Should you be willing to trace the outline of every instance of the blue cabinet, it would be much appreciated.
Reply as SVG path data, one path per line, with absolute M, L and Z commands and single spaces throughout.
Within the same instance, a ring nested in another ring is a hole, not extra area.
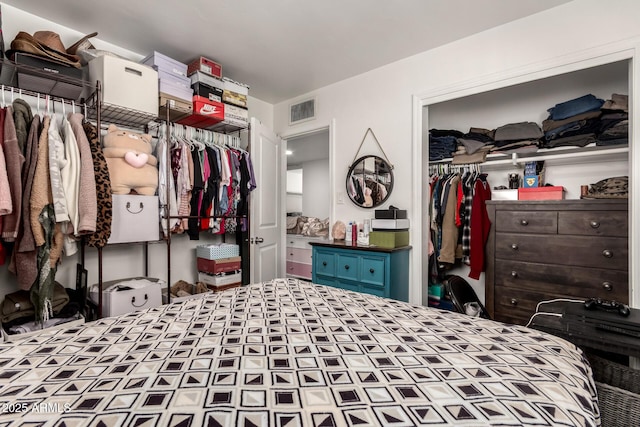
M 409 285 L 409 260 L 410 246 L 400 248 L 388 249 L 375 247 L 355 247 L 337 243 L 318 243 L 312 242 L 312 281 L 315 283 L 404 301 L 408 301 Z

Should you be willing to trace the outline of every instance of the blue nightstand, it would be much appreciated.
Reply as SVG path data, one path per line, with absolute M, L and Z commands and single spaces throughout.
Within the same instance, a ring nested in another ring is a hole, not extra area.
M 320 243 L 312 242 L 312 281 L 315 283 L 404 301 L 408 301 L 409 288 L 409 257 L 411 246 L 390 249 L 377 247 L 349 246 L 342 243 Z

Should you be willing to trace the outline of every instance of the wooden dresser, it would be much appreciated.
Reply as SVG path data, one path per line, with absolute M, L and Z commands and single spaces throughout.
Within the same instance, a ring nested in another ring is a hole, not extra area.
M 494 320 L 518 324 L 526 324 L 536 308 L 538 302 L 557 298 L 584 299 L 595 297 L 629 303 L 628 264 L 628 209 L 627 200 L 563 200 L 559 201 L 487 201 L 487 209 L 492 225 L 487 245 L 486 288 L 486 308 Z

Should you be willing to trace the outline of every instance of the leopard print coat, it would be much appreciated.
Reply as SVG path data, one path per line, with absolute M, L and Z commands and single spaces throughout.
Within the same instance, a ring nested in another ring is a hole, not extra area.
M 87 237 L 87 244 L 92 247 L 100 248 L 105 246 L 111 234 L 112 212 L 112 193 L 110 180 L 106 160 L 103 153 L 97 128 L 92 123 L 84 121 L 83 127 L 88 139 L 91 150 L 94 168 L 97 198 L 97 208 L 96 231 Z

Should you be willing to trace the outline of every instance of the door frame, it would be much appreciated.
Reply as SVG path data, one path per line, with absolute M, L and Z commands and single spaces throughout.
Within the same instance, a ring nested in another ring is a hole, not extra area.
M 331 196 L 329 200 L 329 226 L 331 227 L 336 216 L 335 209 L 336 204 L 335 199 L 335 143 L 336 121 L 334 117 L 327 125 L 320 125 L 315 127 L 307 128 L 303 131 L 296 131 L 286 132 L 279 136 L 284 140 L 284 149 L 287 149 L 287 139 L 296 138 L 323 131 L 328 130 L 329 142 L 329 187 L 332 191 L 330 192 Z M 285 178 L 283 188 L 281 189 L 283 199 L 286 200 L 286 170 L 284 170 Z M 284 227 L 281 236 L 282 242 L 285 249 L 286 231 L 286 227 Z M 285 266 L 283 264 L 283 271 L 286 271 Z M 286 256 L 283 261 L 286 265 Z

